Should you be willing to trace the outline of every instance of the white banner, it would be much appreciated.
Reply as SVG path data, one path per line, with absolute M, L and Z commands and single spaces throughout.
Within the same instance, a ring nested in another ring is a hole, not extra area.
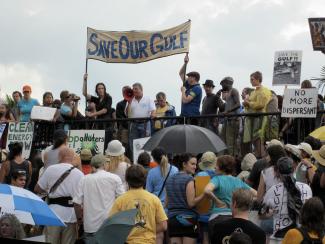
M 302 51 L 293 50 L 289 50 L 287 51 L 279 51 L 275 52 L 274 62 L 273 79 L 273 83 L 272 81 L 273 86 L 281 86 L 285 85 L 300 86 L 301 69 L 302 59 Z
M 317 106 L 318 90 L 316 89 L 285 89 L 284 92 L 284 97 L 282 109 L 281 117 L 293 117 L 304 118 L 308 117 L 312 118 L 316 118 L 317 112 Z
M 6 127 L 6 124 L 2 124 L 4 125 L 0 125 L 0 140 L 2 136 Z
M 75 152 L 80 155 L 82 149 L 87 149 L 91 150 L 93 156 L 97 154 L 104 154 L 105 132 L 104 130 L 69 130 L 68 133 L 69 139 L 68 143 L 68 147 L 72 148 L 74 152 Z
M 133 141 L 133 160 L 134 164 L 137 164 L 137 162 L 139 155 L 143 152 L 145 152 L 142 148 L 151 137 L 147 137 L 143 138 L 135 139 Z M 151 152 L 149 151 L 145 151 L 150 155 L 151 155 Z M 151 157 L 151 161 L 153 161 L 152 157 Z
M 53 119 L 57 109 L 55 108 L 51 108 L 39 106 L 35 106 L 32 108 L 31 115 L 31 119 L 41 120 L 45 120 L 49 121 L 49 120 Z
M 22 142 L 23 144 L 22 158 L 24 158 L 28 159 L 30 155 L 30 153 L 32 146 L 34 127 L 34 122 L 31 123 L 27 122 L 20 122 L 18 123 L 10 122 L 8 126 L 8 132 L 6 150 L 9 151 L 8 145 L 12 142 Z

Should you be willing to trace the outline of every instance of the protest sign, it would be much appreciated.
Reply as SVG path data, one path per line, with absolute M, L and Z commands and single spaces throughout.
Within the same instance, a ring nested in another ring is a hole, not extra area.
M 53 119 L 57 109 L 55 108 L 51 108 L 38 106 L 34 106 L 32 109 L 31 114 L 31 119 L 43 120 L 47 120 L 48 121 L 52 119 Z
M 133 161 L 136 165 L 137 164 L 137 160 L 139 156 L 142 152 L 145 152 L 142 148 L 151 137 L 147 137 L 143 138 L 135 139 L 133 141 Z M 147 151 L 146 151 L 150 156 L 151 152 Z M 151 160 L 152 161 L 153 161 L 152 157 Z
M 138 63 L 147 61 L 176 54 L 185 53 L 189 53 L 190 35 L 190 30 L 191 22 L 189 21 L 181 25 L 162 31 L 128 31 L 124 32 L 108 31 L 100 31 L 88 27 L 87 34 L 87 42 L 86 59 L 94 59 L 110 63 Z
M 72 148 L 74 152 L 75 152 L 80 155 L 82 149 L 89 149 L 92 153 L 93 156 L 97 154 L 104 154 L 105 132 L 104 130 L 69 130 L 68 133 L 69 140 L 68 143 L 68 147 Z
M 310 18 L 308 19 L 309 23 L 310 31 L 313 48 L 314 51 L 320 51 L 325 50 L 325 18 Z
M 305 117 L 315 118 L 317 114 L 317 104 L 318 90 L 316 89 L 285 89 L 284 92 L 284 97 L 282 109 L 281 117 L 288 117 L 286 118 L 292 117 L 307 118 Z
M 288 50 L 290 51 L 279 51 L 275 52 L 274 64 L 273 77 L 273 86 L 288 85 L 296 86 L 300 86 L 301 67 L 302 55 L 302 51 L 292 50 Z
M 6 125 L 7 124 L 4 124 L 0 125 L 0 140 L 4 132 Z
M 210 176 L 202 176 L 200 177 L 194 177 L 195 181 L 196 191 L 196 196 L 199 196 L 204 193 L 204 189 L 206 186 L 210 181 Z M 209 213 L 209 209 L 211 205 L 211 201 L 210 199 L 205 197 L 197 206 L 199 214 L 205 214 Z
M 20 122 L 18 123 L 10 122 L 8 126 L 8 132 L 6 150 L 9 151 L 8 145 L 11 143 L 16 142 L 21 142 L 23 145 L 22 158 L 29 158 L 31 149 L 32 147 L 33 136 L 34 128 L 34 122 L 31 123 L 27 122 Z

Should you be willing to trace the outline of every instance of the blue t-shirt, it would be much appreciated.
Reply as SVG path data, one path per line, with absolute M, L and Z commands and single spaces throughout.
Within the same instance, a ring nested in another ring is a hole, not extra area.
M 181 110 L 181 114 L 184 115 L 188 116 L 193 115 L 200 115 L 200 107 L 202 96 L 202 89 L 199 84 L 198 84 L 191 86 L 187 83 L 189 82 L 187 80 L 184 85 L 186 89 L 185 93 L 187 97 L 188 96 L 192 96 L 193 98 L 189 103 L 185 104 L 182 102 Z
M 156 196 L 158 196 L 159 193 L 162 187 L 166 177 L 168 173 L 171 166 L 172 165 L 168 164 L 167 172 L 165 177 L 161 177 L 161 170 L 159 165 L 156 167 L 150 170 L 147 177 L 146 188 L 146 190 L 150 192 Z M 164 188 L 159 198 L 161 201 L 163 206 L 166 213 L 167 214 L 168 213 L 168 209 L 165 206 L 164 199 L 165 201 L 165 190 Z M 172 166 L 170 173 L 168 178 L 172 176 L 173 175 L 178 173 L 178 169 L 176 167 Z
M 168 201 L 168 218 L 176 217 L 176 216 L 181 214 L 186 215 L 194 215 L 198 217 L 199 217 L 199 215 L 197 207 L 190 208 L 187 202 L 186 193 L 186 188 L 189 182 L 194 181 L 195 184 L 195 182 L 194 178 L 190 175 L 183 173 L 177 173 L 168 178 L 167 182 L 166 183 L 166 190 Z
M 213 194 L 222 202 L 227 204 L 228 208 L 217 208 L 217 207 L 213 209 L 214 205 L 213 201 L 211 201 L 211 205 L 209 213 L 210 213 L 210 216 L 217 214 L 228 212 L 231 213 L 230 206 L 231 202 L 231 198 L 232 192 L 236 189 L 240 188 L 244 188 L 248 190 L 250 190 L 251 187 L 236 177 L 230 177 L 223 175 L 221 175 L 217 177 L 213 177 L 209 182 L 214 184 L 216 188 L 213 190 Z
M 17 106 L 20 110 L 19 122 L 28 122 L 30 121 L 30 117 L 33 106 L 37 106 L 39 104 L 38 100 L 32 98 L 28 101 L 26 101 L 23 99 L 19 101 L 18 100 Z
M 72 111 L 71 108 L 65 105 L 61 105 L 60 109 L 60 113 L 63 115 L 68 116 L 67 113 L 70 111 Z

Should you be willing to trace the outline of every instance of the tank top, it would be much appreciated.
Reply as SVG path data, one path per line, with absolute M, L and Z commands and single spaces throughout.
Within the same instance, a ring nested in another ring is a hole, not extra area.
M 231 91 L 236 88 L 232 88 L 229 92 L 226 98 L 225 111 L 227 111 L 231 109 L 233 106 L 234 108 L 235 102 L 231 95 Z M 237 114 L 239 113 L 239 109 L 236 110 L 228 113 L 228 115 L 231 114 Z M 236 119 L 236 117 L 228 117 L 229 121 L 230 120 Z
M 29 172 L 29 165 L 27 160 L 24 161 L 20 164 L 17 163 L 13 160 L 9 160 L 10 164 L 10 171 L 8 175 L 8 176 L 5 177 L 6 180 L 6 184 L 10 185 L 11 181 L 11 174 L 13 170 L 17 169 L 21 170 L 26 171 L 26 182 L 24 188 L 24 189 L 28 189 L 29 179 L 30 179 Z
M 58 155 L 59 151 L 58 149 L 53 149 L 49 151 L 49 153 L 47 161 L 45 167 L 46 170 L 49 166 L 54 165 L 59 163 Z

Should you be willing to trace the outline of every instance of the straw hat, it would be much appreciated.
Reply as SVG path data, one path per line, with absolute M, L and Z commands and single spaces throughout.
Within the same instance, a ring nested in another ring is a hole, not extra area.
M 314 150 L 313 149 L 312 154 L 318 163 L 324 166 L 325 166 L 325 145 L 323 146 L 322 146 L 320 150 L 316 151 L 318 150 Z

